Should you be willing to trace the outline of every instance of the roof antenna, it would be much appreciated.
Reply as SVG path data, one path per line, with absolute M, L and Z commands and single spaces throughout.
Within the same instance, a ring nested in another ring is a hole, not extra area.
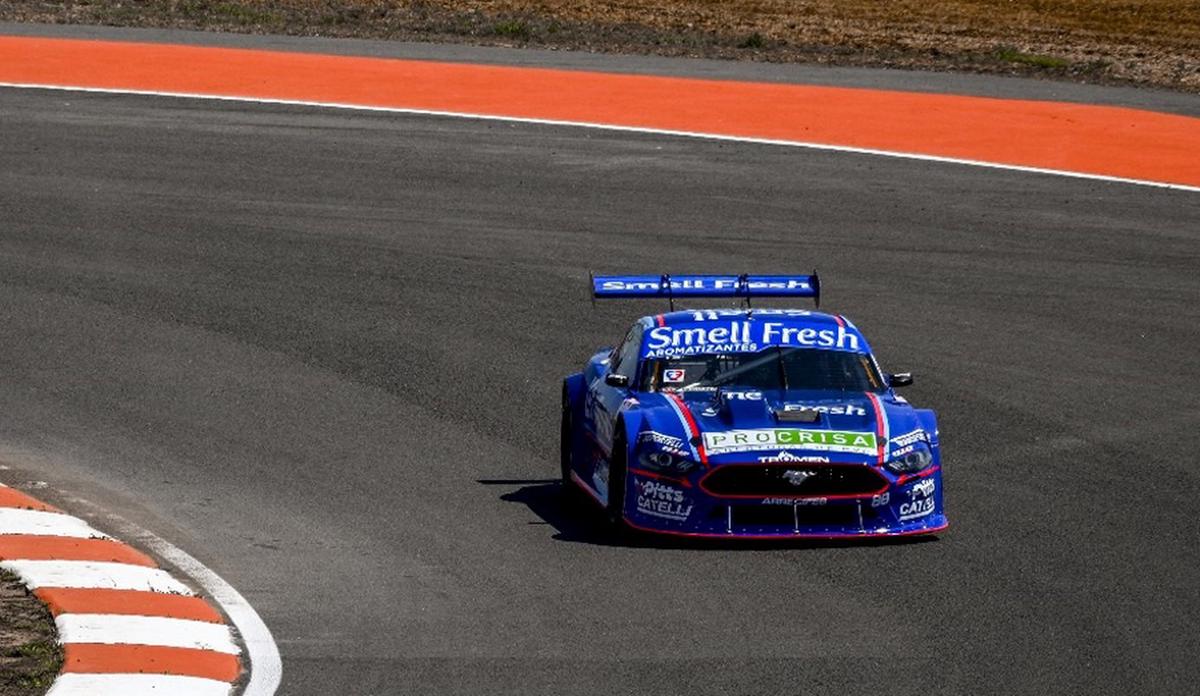
M 594 290 L 595 286 L 594 277 L 593 271 L 589 269 L 589 296 L 593 310 L 596 305 L 596 298 Z
M 669 274 L 663 274 L 660 279 L 660 290 L 665 290 L 668 297 L 670 311 L 674 312 L 673 291 Z

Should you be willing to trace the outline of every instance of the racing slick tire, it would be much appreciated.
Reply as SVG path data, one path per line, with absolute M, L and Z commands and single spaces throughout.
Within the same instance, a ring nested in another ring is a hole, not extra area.
M 626 447 L 623 437 L 619 436 L 614 438 L 608 476 L 608 490 L 606 510 L 607 516 L 614 527 L 620 534 L 628 529 L 624 513 L 626 486 Z
M 573 424 L 570 403 L 564 390 L 562 406 L 560 433 L 560 475 L 564 493 L 569 493 L 574 486 L 571 480 L 571 466 L 573 455 Z

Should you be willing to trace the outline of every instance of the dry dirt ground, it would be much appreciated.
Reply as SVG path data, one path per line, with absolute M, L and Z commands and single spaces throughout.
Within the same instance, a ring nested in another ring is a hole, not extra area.
M 9 573 L 0 570 L 0 696 L 30 696 L 44 694 L 58 672 L 62 662 L 62 652 L 56 641 L 57 636 L 53 621 L 46 607 Z
M 1017 74 L 1102 83 L 1132 83 L 1200 93 L 1200 0 L 588 0 L 199 0 L 60 0 L 0 0 L 0 20 L 187 28 L 228 31 L 440 41 L 666 55 Z

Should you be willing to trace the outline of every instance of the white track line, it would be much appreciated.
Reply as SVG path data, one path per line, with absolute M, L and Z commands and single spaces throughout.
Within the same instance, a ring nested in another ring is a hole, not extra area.
M 120 644 L 186 648 L 219 652 L 234 655 L 240 654 L 240 650 L 234 642 L 230 628 L 224 625 L 192 620 L 162 617 L 103 614 L 76 614 L 64 613 L 55 619 L 61 643 Z
M 1193 192 L 1200 192 L 1200 186 L 1196 186 L 1035 167 L 906 152 L 844 146 L 810 142 L 735 136 L 699 132 L 627 126 L 579 121 L 556 120 L 461 112 L 361 105 L 320 101 L 276 99 L 161 91 L 0 82 L 0 87 L 114 94 L 122 94 L 325 108 L 447 117 L 559 126 L 579 127 L 604 130 L 803 148 L 817 150 L 871 155 L 948 164 L 953 164 L 1143 186 Z
M 46 696 L 228 696 L 231 692 L 231 685 L 225 682 L 194 677 L 145 674 L 99 674 L 66 673 L 60 674 L 48 692 Z
M 249 670 L 249 677 L 241 696 L 272 696 L 279 687 L 282 677 L 282 661 L 276 644 L 269 629 L 252 606 L 236 589 L 194 557 L 163 539 L 120 518 L 116 517 L 133 538 L 159 557 L 174 565 L 198 584 L 221 608 L 234 625 L 244 644 L 249 664 L 244 666 Z M 174 691 L 164 691 L 160 693 L 175 695 Z M 63 696 L 57 693 L 46 696 Z
M 20 508 L 0 508 L 0 535 L 11 535 L 15 534 L 83 538 L 107 538 L 107 536 L 96 530 L 81 519 L 60 513 Z
M 20 576 L 23 582 L 32 589 L 44 588 L 71 588 L 132 590 L 192 596 L 196 593 L 165 571 L 160 569 L 122 563 L 62 560 L 41 560 L 27 561 L 15 560 L 0 562 L 0 566 Z

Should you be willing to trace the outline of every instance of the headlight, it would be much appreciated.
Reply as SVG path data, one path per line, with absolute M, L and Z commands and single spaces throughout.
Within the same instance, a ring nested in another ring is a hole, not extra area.
M 660 450 L 645 451 L 639 455 L 639 460 L 642 466 L 653 471 L 665 473 L 683 474 L 689 471 L 695 466 L 695 462 L 686 457 L 679 456 Z
M 885 465 L 892 472 L 898 474 L 906 474 L 919 472 L 931 466 L 933 462 L 932 455 L 928 448 L 923 445 L 918 445 L 912 450 L 894 458 Z

